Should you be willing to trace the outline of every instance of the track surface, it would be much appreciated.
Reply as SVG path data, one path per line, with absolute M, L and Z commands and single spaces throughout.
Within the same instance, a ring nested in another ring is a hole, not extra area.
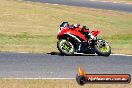
M 86 71 L 88 73 L 124 73 L 131 74 L 132 76 L 132 56 L 117 56 L 119 55 L 113 56 L 105 57 L 93 55 L 93 56 L 88 55 L 82 56 L 84 55 L 70 56 L 51 55 L 49 54 L 33 54 L 27 53 L 29 54 L 19 53 L 0 53 L 0 77 L 5 78 L 14 78 L 12 77 L 19 78 L 37 78 L 41 77 L 46 78 L 75 78 L 76 73 L 79 66 L 83 67 Z
M 123 11 L 128 12 L 132 12 L 132 4 L 124 4 L 118 3 L 104 2 L 97 1 L 83 0 L 24 0 L 27 1 L 41 2 L 45 3 L 58 4 L 60 4 L 74 6 L 88 7 L 93 8 L 103 9 L 112 10 Z

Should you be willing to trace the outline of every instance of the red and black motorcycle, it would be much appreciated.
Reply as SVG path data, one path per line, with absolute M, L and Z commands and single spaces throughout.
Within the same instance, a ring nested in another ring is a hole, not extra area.
M 69 27 L 69 26 L 68 22 L 63 22 L 60 26 L 60 28 L 58 33 L 57 38 L 59 41 L 57 43 L 57 47 L 60 52 L 65 55 L 74 55 L 76 51 L 76 53 L 92 54 L 96 54 L 95 53 L 99 55 L 100 56 L 109 56 L 111 53 L 111 48 L 109 44 L 104 40 L 102 39 L 98 39 L 97 35 L 100 33 L 98 30 L 95 30 L 90 33 L 97 39 L 95 39 L 93 40 L 87 37 L 86 36 L 85 34 L 81 32 L 81 31 L 83 27 L 81 29 L 80 27 L 74 28 Z

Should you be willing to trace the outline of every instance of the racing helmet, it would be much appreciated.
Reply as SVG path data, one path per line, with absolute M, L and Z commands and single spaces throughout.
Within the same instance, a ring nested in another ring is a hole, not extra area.
M 60 26 L 61 27 L 69 27 L 69 23 L 67 22 L 62 22 Z

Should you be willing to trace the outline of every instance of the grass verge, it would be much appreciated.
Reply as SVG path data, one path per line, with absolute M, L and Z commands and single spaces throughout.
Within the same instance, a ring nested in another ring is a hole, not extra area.
M 83 86 L 78 85 L 75 80 L 12 80 L 14 79 L 10 80 L 2 80 L 1 78 L 0 83 L 0 88 L 83 88 L 81 87 L 86 88 L 131 88 L 132 86 L 132 84 L 87 84 Z
M 71 23 L 79 23 L 83 25 L 88 25 L 92 31 L 93 28 L 99 28 L 101 31 L 100 37 L 104 38 L 105 39 L 110 42 L 112 49 L 112 53 L 117 53 L 132 54 L 132 47 L 131 49 L 132 41 L 132 30 L 131 32 L 132 26 L 132 14 L 130 13 L 126 13 L 114 11 L 100 10 L 88 8 L 80 7 L 76 7 L 60 5 L 54 5 L 41 3 L 27 2 L 20 0 L 1 0 L 0 7 L 0 51 L 11 51 L 18 52 L 16 51 L 24 52 L 45 53 L 55 51 L 57 51 L 56 44 L 57 40 L 56 37 L 60 22 L 67 21 Z

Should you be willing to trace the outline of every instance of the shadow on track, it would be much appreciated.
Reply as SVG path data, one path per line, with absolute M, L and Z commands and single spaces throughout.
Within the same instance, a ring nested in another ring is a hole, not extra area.
M 72 56 L 97 56 L 99 55 L 93 54 L 75 54 Z M 66 55 L 61 54 L 63 53 L 57 52 L 48 52 L 50 53 L 46 53 L 52 55 L 64 56 Z

